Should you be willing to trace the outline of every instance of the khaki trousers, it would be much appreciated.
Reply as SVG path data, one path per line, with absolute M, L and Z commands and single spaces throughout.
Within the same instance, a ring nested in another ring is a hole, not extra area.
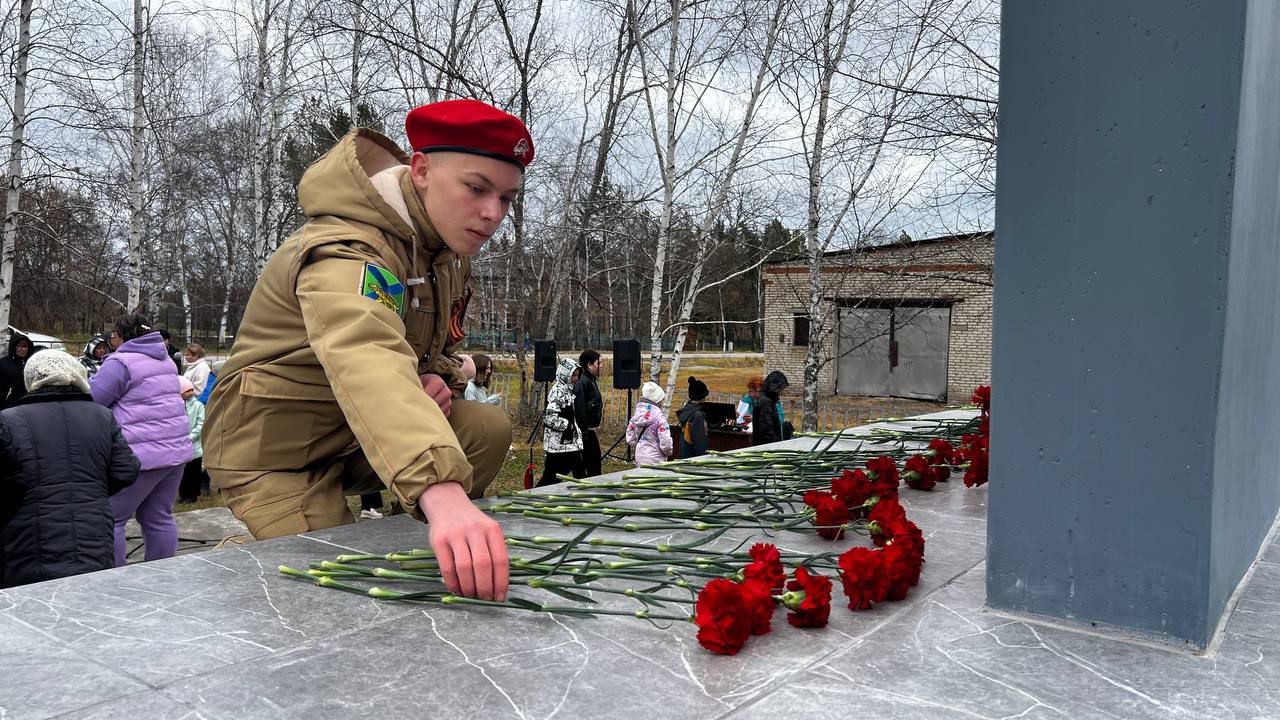
M 386 489 L 358 448 L 354 452 L 334 458 L 330 463 L 299 470 L 239 471 L 208 469 L 213 489 L 221 493 L 235 516 L 245 524 L 256 539 L 260 540 L 333 527 L 355 521 L 345 497 Z M 510 449 L 512 436 L 510 420 L 504 411 L 496 406 L 454 399 L 449 421 L 473 469 L 471 498 L 481 497 L 502 466 Z M 414 507 L 405 509 L 420 516 Z

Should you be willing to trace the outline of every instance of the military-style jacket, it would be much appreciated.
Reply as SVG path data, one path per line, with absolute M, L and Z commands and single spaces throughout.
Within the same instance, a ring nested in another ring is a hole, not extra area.
M 372 130 L 355 129 L 306 171 L 299 186 L 299 203 L 309 220 L 273 254 L 253 289 L 230 356 L 209 401 L 203 440 L 207 468 L 236 471 L 301 470 L 362 448 L 370 464 L 406 508 L 420 517 L 416 499 L 430 483 L 458 480 L 469 491 L 473 472 L 444 414 L 420 386 L 419 373 L 438 373 L 456 390 L 465 389 L 466 379 L 451 350 L 462 338 L 462 322 L 469 296 L 470 262 L 447 248 L 430 222 L 409 177 L 408 157 L 390 140 Z

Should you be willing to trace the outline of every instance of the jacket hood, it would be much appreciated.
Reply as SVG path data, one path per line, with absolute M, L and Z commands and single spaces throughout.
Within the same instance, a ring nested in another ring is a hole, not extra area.
M 631 422 L 637 426 L 644 427 L 665 417 L 665 413 L 661 406 L 646 399 L 642 399 L 637 403 L 636 410 Z
M 777 401 L 780 392 L 789 386 L 789 382 L 784 373 L 775 370 L 769 373 L 764 380 L 762 389 L 763 393 L 772 399 Z
M 701 402 L 690 400 L 677 412 L 677 418 L 681 425 L 685 423 L 696 413 L 702 412 Z
M 84 347 L 83 354 L 84 357 L 91 360 L 97 360 L 93 354 L 94 350 L 99 346 L 108 344 L 108 339 L 100 335 L 94 335 L 91 339 Z
M 157 359 L 165 360 L 169 358 L 166 343 L 158 332 L 152 332 L 127 341 L 118 348 L 116 352 L 132 352 L 145 355 Z
M 26 340 L 29 346 L 28 357 L 30 357 L 31 351 L 30 347 L 32 344 L 30 340 L 27 336 L 12 330 L 10 336 L 6 357 L 15 357 L 16 348 L 19 341 L 22 340 Z
M 298 186 L 298 201 L 305 215 L 311 218 L 323 216 L 337 216 L 373 226 L 390 235 L 404 239 L 412 238 L 414 224 L 400 188 L 401 177 L 407 171 L 409 158 L 392 140 L 377 132 L 366 128 L 358 128 L 350 132 L 323 156 L 306 170 Z
M 560 359 L 557 367 L 556 376 L 557 383 L 562 383 L 568 385 L 572 384 L 572 373 L 580 367 L 575 360 L 568 358 Z

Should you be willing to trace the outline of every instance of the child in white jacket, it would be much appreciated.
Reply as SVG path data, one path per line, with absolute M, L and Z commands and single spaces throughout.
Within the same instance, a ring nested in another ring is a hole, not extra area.
M 641 467 L 666 461 L 673 454 L 673 443 L 666 411 L 662 406 L 666 394 L 659 385 L 651 381 L 642 385 L 642 398 L 629 422 L 626 434 L 626 442 L 635 449 L 637 466 Z

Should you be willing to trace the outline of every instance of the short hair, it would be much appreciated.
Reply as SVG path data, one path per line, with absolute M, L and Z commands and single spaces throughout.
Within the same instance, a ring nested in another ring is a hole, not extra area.
M 145 316 L 139 313 L 127 313 L 122 315 L 116 320 L 115 327 L 116 331 L 124 341 L 128 341 L 149 333 L 153 331 L 149 321 Z
M 581 352 L 579 358 L 579 365 L 584 368 L 600 359 L 600 353 L 593 349 L 586 349 Z
M 763 379 L 759 376 L 755 376 L 748 380 L 747 387 L 749 391 L 757 391 L 762 390 L 763 384 Z
M 204 358 L 206 356 L 206 352 L 202 345 L 195 343 L 191 343 L 186 346 L 186 351 L 200 358 Z
M 164 329 L 158 331 L 161 336 L 167 343 L 171 338 L 170 332 Z

